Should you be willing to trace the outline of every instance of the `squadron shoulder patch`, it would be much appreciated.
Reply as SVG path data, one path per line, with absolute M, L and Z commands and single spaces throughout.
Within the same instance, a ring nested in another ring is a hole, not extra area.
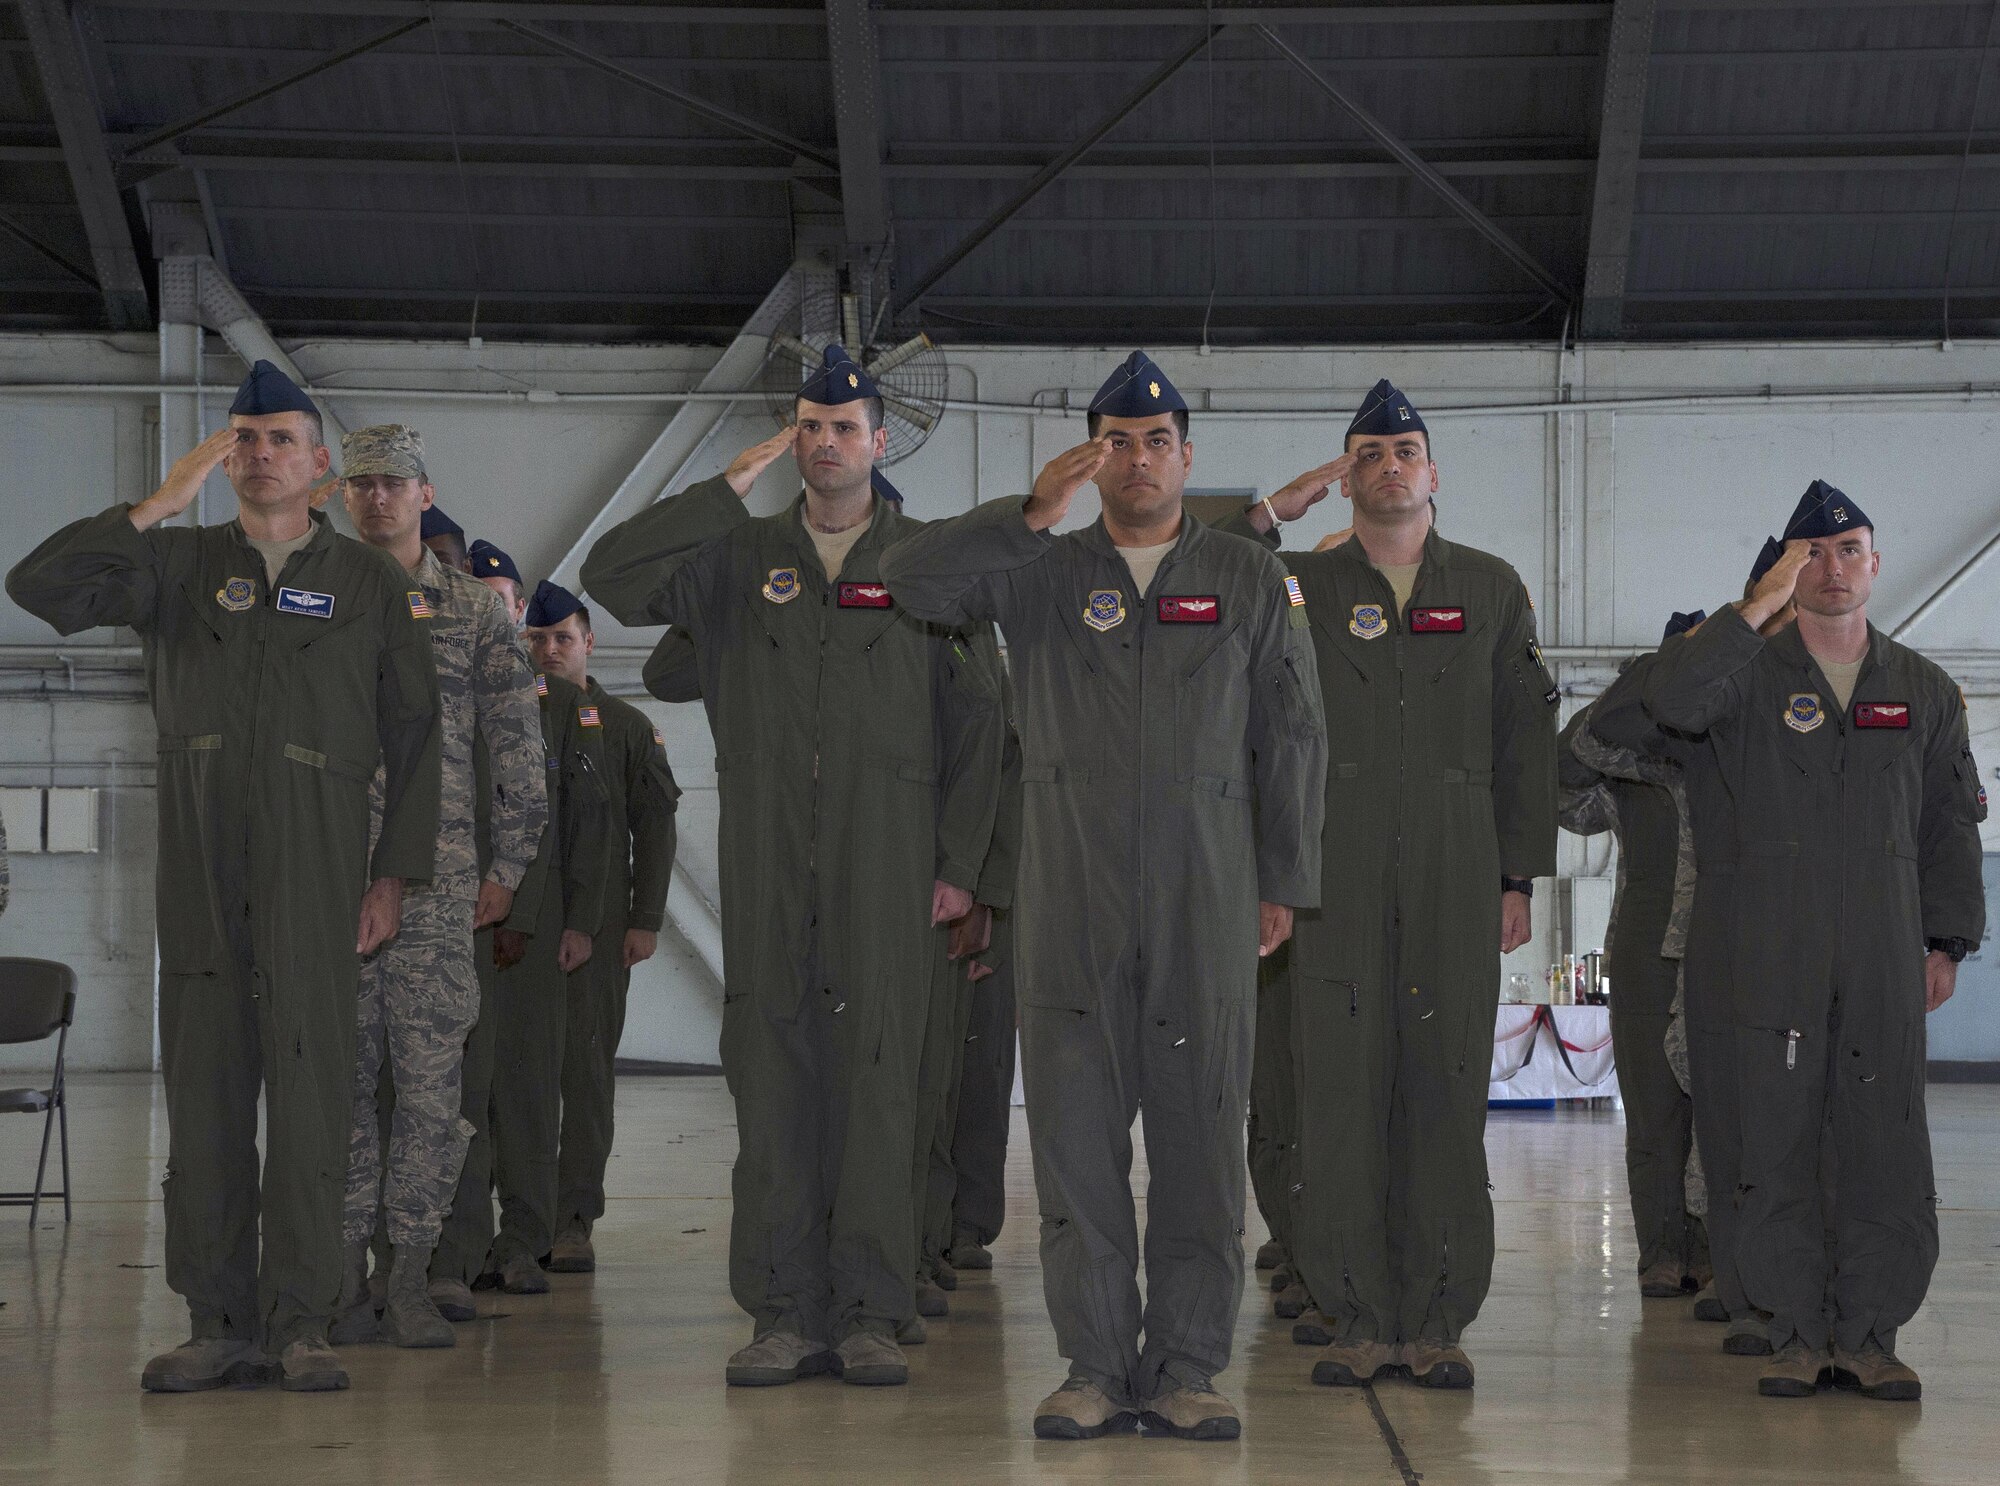
M 1412 633 L 1463 633 L 1466 626 L 1466 614 L 1463 608 L 1412 608 L 1407 613 L 1408 625 Z
M 281 613 L 297 614 L 324 620 L 332 617 L 335 607 L 336 599 L 334 595 L 287 587 L 282 587 L 277 591 L 276 608 Z
M 590 727 L 601 727 L 602 725 L 598 707 L 585 705 L 578 708 L 578 721 L 581 726 Z
M 1385 607 L 1379 603 L 1366 603 L 1354 605 L 1348 629 L 1357 637 L 1366 640 L 1373 640 L 1388 632 Z
M 778 604 L 786 603 L 796 598 L 801 590 L 797 568 L 785 567 L 770 570 L 761 591 L 768 601 Z
M 1795 693 L 1790 696 L 1782 718 L 1786 726 L 1799 733 L 1808 733 L 1817 729 L 1824 723 L 1825 717 L 1820 698 L 1816 693 Z
M 1220 614 L 1219 595 L 1179 596 L 1160 595 L 1157 600 L 1157 618 L 1161 623 L 1212 624 L 1219 622 Z
M 225 585 L 217 591 L 215 597 L 218 604 L 226 610 L 232 612 L 241 612 L 250 608 L 255 603 L 255 587 L 251 579 L 233 577 L 226 580 Z
M 1906 730 L 1910 727 L 1911 710 L 1908 704 L 1896 703 L 1856 703 L 1853 708 L 1852 719 L 1856 728 Z
M 407 595 L 412 618 L 429 620 L 434 617 L 433 612 L 424 593 L 420 590 L 410 590 Z
M 837 588 L 837 607 L 846 608 L 889 609 L 893 607 L 893 600 L 886 586 L 878 582 L 840 582 Z
M 1115 589 L 1101 589 L 1090 592 L 1082 618 L 1088 626 L 1101 632 L 1106 631 L 1122 623 L 1126 616 L 1122 591 Z

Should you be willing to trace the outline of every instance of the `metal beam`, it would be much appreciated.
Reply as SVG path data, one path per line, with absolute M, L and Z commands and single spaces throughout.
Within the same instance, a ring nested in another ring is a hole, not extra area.
M 101 287 L 95 275 L 86 267 L 78 263 L 16 220 L 7 211 L 0 211 L 0 231 L 15 239 L 95 291 Z
M 673 102 L 718 125 L 837 171 L 841 164 L 833 154 L 669 84 L 655 80 L 539 28 L 514 21 L 500 21 L 502 28 L 588 65 L 650 93 Z
M 581 562 L 602 533 L 646 507 L 677 486 L 736 404 L 730 401 L 701 400 L 681 404 L 657 438 L 599 509 L 588 520 L 549 576 L 557 585 L 576 589 Z M 697 385 L 698 392 L 755 394 L 753 390 L 783 316 L 796 305 L 793 279 L 801 270 L 795 266 L 780 277 L 734 339 Z
M 123 151 L 123 155 L 138 155 L 176 139 L 206 124 L 270 97 L 355 57 L 375 49 L 427 24 L 423 17 L 402 22 L 364 41 L 324 57 L 271 82 L 177 122 L 158 129 L 128 144 Z
M 1003 224 L 1142 105 L 1188 63 L 1205 51 L 1227 27 L 1205 24 L 1198 38 L 1161 64 L 1076 143 L 1043 166 L 981 224 L 933 264 L 915 284 L 897 294 L 893 307 L 898 313 L 921 298 L 923 294 L 993 235 Z
M 144 330 L 153 324 L 145 283 L 106 146 L 102 121 L 67 5 L 61 0 L 18 0 L 17 8 L 32 50 L 84 224 L 98 284 L 102 292 L 108 321 L 114 330 Z
M 825 15 L 820 5 L 725 5 L 690 3 L 592 3 L 563 0 L 312 0 L 313 15 L 432 16 L 440 23 L 465 24 L 514 19 L 628 23 L 821 26 Z M 1429 4 L 1230 5 L 1231 18 L 1289 24 L 1397 26 L 1532 23 L 1572 24 L 1604 19 L 1612 10 L 1608 0 L 1558 0 L 1554 3 Z M 1127 26 L 1150 27 L 1207 18 L 1205 0 L 1156 6 L 1076 6 L 1054 0 L 1047 5 L 983 8 L 898 5 L 877 11 L 880 23 L 910 26 Z M 269 13 L 272 0 L 94 0 L 103 7 L 156 10 L 249 11 Z M 1884 5 L 1882 0 L 1788 0 L 1795 8 L 1824 8 L 1824 3 Z M 1707 0 L 1719 6 L 1734 0 Z
M 1571 303 L 1575 292 L 1450 184 L 1441 173 L 1413 152 L 1397 137 L 1268 26 L 1254 28 L 1274 49 L 1347 113 L 1372 138 L 1515 265 L 1549 292 L 1561 304 Z
M 1597 166 L 1594 184 L 1580 330 L 1583 337 L 1615 337 L 1622 332 L 1626 274 L 1632 247 L 1646 93 L 1656 10 L 1655 0 L 1615 0 L 1605 59 Z
M 880 248 L 888 242 L 890 226 L 883 172 L 884 135 L 879 42 L 870 0 L 829 0 L 826 7 L 829 57 L 834 103 L 845 235 L 849 251 Z

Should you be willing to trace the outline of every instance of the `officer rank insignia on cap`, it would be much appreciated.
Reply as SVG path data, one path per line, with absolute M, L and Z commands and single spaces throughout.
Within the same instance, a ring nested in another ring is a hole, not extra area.
M 433 612 L 424 593 L 420 590 L 410 590 L 407 594 L 411 615 L 415 619 L 430 619 L 434 617 Z
M 1853 709 L 1852 719 L 1856 728 L 1907 730 L 1910 726 L 1911 709 L 1907 703 L 1856 703 Z
M 878 582 L 841 582 L 837 588 L 837 606 L 843 608 L 889 609 L 893 607 L 893 600 L 886 586 Z
M 1388 629 L 1384 606 L 1378 603 L 1365 603 L 1353 606 L 1349 627 L 1351 633 L 1365 640 L 1371 640 L 1385 634 Z
M 545 674 L 538 673 L 535 678 L 536 690 L 538 697 L 546 698 L 548 694 L 548 686 Z
M 1161 623 L 1212 624 L 1219 622 L 1220 612 L 1219 595 L 1172 596 L 1162 595 L 1157 598 L 1157 618 Z
M 1795 693 L 1790 696 L 1783 718 L 1786 726 L 1799 733 L 1808 733 L 1820 727 L 1825 719 L 1820 698 L 1816 693 Z
M 1412 608 L 1407 615 L 1409 626 L 1412 633 L 1463 633 L 1466 626 L 1466 614 L 1463 608 Z
M 801 590 L 797 568 L 778 568 L 770 571 L 761 591 L 764 597 L 772 603 L 783 604 L 796 598 Z
M 1101 632 L 1106 631 L 1122 623 L 1126 616 L 1122 591 L 1115 589 L 1093 590 L 1088 596 L 1082 620 L 1090 627 Z
M 240 612 L 248 609 L 255 603 L 255 587 L 251 579 L 233 577 L 227 580 L 224 586 L 215 595 L 217 603 L 227 611 Z
M 1287 576 L 1284 580 L 1284 586 L 1289 604 L 1294 607 L 1304 607 L 1306 602 L 1303 595 L 1299 579 L 1295 576 Z
M 598 707 L 585 705 L 578 708 L 578 718 L 580 725 L 588 727 L 602 727 L 599 711 Z

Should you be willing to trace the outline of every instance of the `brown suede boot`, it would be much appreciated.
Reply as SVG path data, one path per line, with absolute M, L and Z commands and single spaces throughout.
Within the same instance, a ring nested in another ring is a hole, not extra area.
M 1795 1334 L 1788 1342 L 1775 1350 L 1759 1377 L 1758 1390 L 1761 1396 L 1792 1398 L 1814 1396 L 1831 1363 L 1827 1354 L 1814 1350 Z
M 1836 1345 L 1832 1354 L 1832 1381 L 1836 1387 L 1858 1391 L 1865 1397 L 1888 1401 L 1915 1401 L 1921 1399 L 1921 1384 L 1917 1374 L 1877 1341 L 1872 1333 L 1858 1350 L 1850 1352 Z
M 1323 1386 L 1356 1387 L 1367 1385 L 1379 1374 L 1398 1363 L 1398 1349 L 1389 1344 L 1359 1338 L 1333 1342 L 1325 1348 L 1322 1358 L 1315 1363 L 1311 1376 L 1314 1383 Z

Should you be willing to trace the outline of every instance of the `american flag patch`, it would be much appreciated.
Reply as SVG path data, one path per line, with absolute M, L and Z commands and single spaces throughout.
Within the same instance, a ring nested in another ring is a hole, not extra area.
M 536 691 L 538 696 L 544 698 L 548 695 L 548 686 L 545 674 L 538 673 L 535 678 Z
M 1290 604 L 1295 607 L 1304 606 L 1305 602 L 1298 578 L 1294 576 L 1287 576 L 1284 581 L 1285 588 Z
M 591 706 L 584 706 L 579 708 L 578 715 L 580 725 L 591 727 L 601 727 L 601 722 L 598 708 Z
M 406 592 L 412 617 L 418 619 L 430 619 L 434 617 L 433 612 L 424 593 L 418 589 Z

